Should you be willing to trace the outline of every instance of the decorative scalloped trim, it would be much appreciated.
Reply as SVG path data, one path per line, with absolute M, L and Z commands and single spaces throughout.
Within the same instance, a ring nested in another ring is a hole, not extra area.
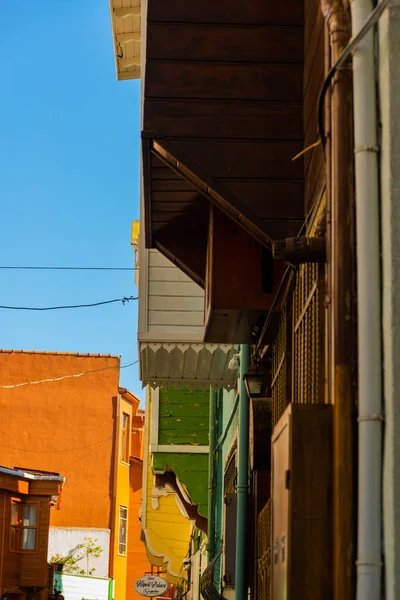
M 230 359 L 236 352 L 236 346 L 228 344 L 207 344 L 158 342 L 141 342 L 140 347 L 140 356 L 142 380 L 142 387 L 148 385 L 154 389 L 161 386 L 168 388 L 173 386 L 179 389 L 187 388 L 191 390 L 200 389 L 207 391 L 211 386 L 215 391 L 222 387 L 228 391 L 234 389 L 236 382 L 237 375 L 235 371 L 229 370 L 228 366 Z M 222 352 L 223 356 L 220 366 L 221 378 L 213 379 L 196 377 L 202 358 L 206 355 L 211 369 L 215 352 Z M 148 374 L 148 364 L 158 363 L 158 355 L 159 351 L 163 356 L 165 369 L 162 377 L 155 377 Z M 186 354 L 191 351 L 198 357 L 193 360 L 193 377 L 179 377 L 180 371 L 183 373 Z M 180 366 L 176 377 L 164 375 L 170 371 L 169 358 L 175 355 Z
M 190 349 L 191 349 L 198 353 L 202 350 L 207 350 L 212 354 L 218 349 L 222 351 L 225 354 L 229 353 L 232 350 L 236 351 L 237 347 L 233 345 L 229 344 L 210 344 L 188 343 L 176 343 L 154 342 L 143 342 L 140 344 L 142 351 L 147 348 L 155 352 L 162 348 L 168 351 L 169 353 L 176 348 L 180 349 L 183 353 Z
M 153 389 L 160 387 L 168 388 L 170 387 L 174 387 L 179 390 L 186 388 L 193 392 L 196 389 L 200 389 L 203 391 L 207 391 L 210 387 L 217 392 L 221 387 L 228 391 L 235 389 L 236 380 L 229 382 L 221 380 L 217 382 L 209 380 L 186 379 L 186 380 L 181 379 L 153 378 L 150 379 L 146 378 L 142 378 L 142 388 L 148 385 Z

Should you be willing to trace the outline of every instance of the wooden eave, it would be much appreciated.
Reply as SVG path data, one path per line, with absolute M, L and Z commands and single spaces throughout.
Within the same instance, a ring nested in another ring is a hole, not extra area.
M 303 147 L 303 4 L 293 0 L 283 5 L 257 0 L 244 12 L 242 2 L 225 0 L 197 3 L 172 0 L 166 4 L 159 0 L 148 0 L 142 144 L 143 156 L 144 206 L 146 247 L 157 248 L 177 264 L 200 285 L 204 285 L 209 207 L 211 201 L 262 244 L 271 248 L 274 240 L 297 235 L 304 218 L 304 186 L 303 159 L 291 160 Z M 179 234 L 188 236 L 181 243 L 182 248 L 174 248 Z M 192 256 L 186 250 L 195 247 Z
M 29 479 L 19 475 L 16 471 L 16 474 L 9 474 L 0 472 L 0 488 L 8 491 L 25 495 L 45 496 L 60 495 L 62 486 L 60 481 Z
M 109 0 L 114 48 L 117 77 L 118 80 L 140 79 L 141 73 L 141 0 Z

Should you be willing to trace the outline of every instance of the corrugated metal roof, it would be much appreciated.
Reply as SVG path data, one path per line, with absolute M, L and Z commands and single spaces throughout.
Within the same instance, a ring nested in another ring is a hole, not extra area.
M 141 0 L 110 0 L 110 6 L 112 25 L 117 76 L 118 80 L 124 80 L 140 78 L 141 72 L 140 68 L 141 42 Z

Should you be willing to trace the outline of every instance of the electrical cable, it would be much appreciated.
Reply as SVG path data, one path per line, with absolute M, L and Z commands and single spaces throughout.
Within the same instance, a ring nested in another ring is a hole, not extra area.
M 64 380 L 64 379 L 77 378 L 92 373 L 104 371 L 110 369 L 120 369 L 127 368 L 136 364 L 140 361 L 137 360 L 130 363 L 123 365 L 114 365 L 92 370 L 87 371 L 76 374 L 62 376 L 54 378 L 45 379 L 41 380 L 24 382 L 16 384 L 10 385 L 0 385 L 0 389 L 9 389 L 21 387 L 28 385 L 33 385 L 42 383 L 46 383 Z
M 131 297 L 126 297 L 93 303 L 88 304 L 70 305 L 61 306 L 41 307 L 32 307 L 10 306 L 0 306 L 0 309 L 13 310 L 41 311 L 45 311 L 67 309 L 87 308 L 121 302 L 124 305 L 130 301 L 134 300 L 138 300 L 138 297 L 129 296 Z
M 319 96 L 317 108 L 317 115 L 319 134 L 322 141 L 325 142 L 326 138 L 324 124 L 324 100 L 332 79 L 337 71 L 346 61 L 350 57 L 352 53 L 363 38 L 378 21 L 381 15 L 386 8 L 389 0 L 382 0 L 371 13 L 365 23 L 356 36 L 352 38 L 329 71 L 324 82 Z
M 47 266 L 0 266 L 0 270 L 41 270 L 80 271 L 135 271 L 140 269 L 137 267 L 63 267 L 55 266 L 57 267 Z
M 65 472 L 66 469 L 76 463 L 91 455 L 92 454 L 102 445 L 109 440 L 104 440 L 104 441 L 100 443 L 97 447 L 92 449 L 90 452 L 79 458 L 73 461 L 62 467 L 60 467 L 60 472 Z
M 1 443 L 0 442 L 0 447 L 6 448 L 17 452 L 42 453 L 61 453 L 83 449 L 91 447 L 104 443 L 112 438 L 112 435 L 110 437 L 88 444 L 82 446 L 63 449 L 48 450 L 46 449 L 41 450 L 27 449 L 17 448 Z

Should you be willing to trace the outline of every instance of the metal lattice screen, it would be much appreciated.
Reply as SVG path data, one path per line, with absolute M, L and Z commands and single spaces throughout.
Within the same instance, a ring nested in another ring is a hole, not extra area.
M 227 462 L 224 477 L 224 494 L 232 493 L 236 493 L 236 478 L 237 474 L 236 459 L 236 450 L 231 455 Z
M 271 501 L 269 500 L 258 516 L 257 525 L 257 600 L 270 600 L 270 595 L 271 580 L 270 578 L 271 556 Z
M 315 263 L 301 265 L 297 273 L 296 283 L 293 296 L 293 402 L 313 404 L 324 402 L 324 341 L 325 335 L 324 302 L 324 268 Z
M 287 299 L 282 312 L 278 331 L 271 348 L 272 381 L 271 385 L 273 404 L 273 425 L 275 425 L 290 402 L 299 403 L 324 403 L 324 387 L 325 383 L 324 360 L 325 319 L 324 300 L 324 267 L 316 263 L 308 263 L 300 266 L 296 273 L 293 292 Z
M 278 332 L 272 347 L 271 359 L 272 375 L 271 389 L 273 405 L 273 427 L 281 416 L 290 400 L 291 363 L 290 359 L 291 349 L 291 313 L 288 309 L 288 304 L 287 302 L 282 311 Z

